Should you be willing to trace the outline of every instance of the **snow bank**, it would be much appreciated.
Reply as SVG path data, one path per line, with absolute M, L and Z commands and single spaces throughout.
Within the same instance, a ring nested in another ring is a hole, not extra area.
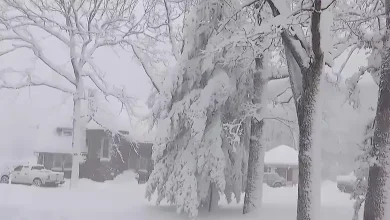
M 77 188 L 70 190 L 68 185 L 57 188 L 41 188 L 19 185 L 0 184 L 0 219 L 7 219 L 20 220 L 24 219 L 35 220 L 83 220 L 87 219 L 100 220 L 112 219 L 121 220 L 126 220 L 135 218 L 140 220 L 159 219 L 182 220 L 187 218 L 181 215 L 177 215 L 174 207 L 163 204 L 155 207 L 155 201 L 149 202 L 144 199 L 145 185 L 138 185 L 134 178 L 134 173 L 127 171 L 112 181 L 108 181 L 104 183 L 99 183 L 84 179 L 81 179 Z M 229 220 L 253 220 L 258 219 L 287 220 L 296 220 L 296 212 L 297 187 L 271 188 L 264 184 L 264 200 L 262 208 L 259 213 L 242 216 L 242 204 L 227 204 L 223 202 L 215 212 L 200 211 L 199 219 L 204 220 L 220 219 Z M 349 219 L 352 215 L 352 202 L 347 194 L 340 193 L 334 182 L 327 181 L 322 183 L 322 199 L 321 220 L 331 219 L 336 220 Z
M 292 187 L 272 188 L 264 184 L 264 193 L 263 202 L 269 204 L 280 204 L 278 205 L 285 204 L 296 205 L 297 199 L 298 187 L 296 186 Z M 336 183 L 331 181 L 324 181 L 321 185 L 321 202 L 322 206 L 348 206 L 352 207 L 353 201 L 350 200 L 349 194 L 341 193 L 338 189 Z
M 112 181 L 107 181 L 108 183 L 115 184 L 125 184 L 132 183 L 136 181 L 135 176 L 136 178 L 136 173 L 130 170 L 128 170 L 119 175 Z
M 341 175 L 336 177 L 337 181 L 348 182 L 352 182 L 356 181 L 357 178 L 356 177 L 354 173 L 355 172 L 351 172 L 351 173 L 347 175 Z

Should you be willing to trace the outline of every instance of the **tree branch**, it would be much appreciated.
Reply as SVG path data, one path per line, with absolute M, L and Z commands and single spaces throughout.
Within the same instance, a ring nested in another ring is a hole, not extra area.
M 166 0 L 162 0 L 164 1 L 164 5 L 166 12 L 167 21 L 168 31 L 169 38 L 171 43 L 172 51 L 173 54 L 176 60 L 180 59 L 179 58 L 179 53 L 176 41 L 174 35 L 172 22 L 170 16 L 170 11 Z
M 130 45 L 133 50 L 134 54 L 140 62 L 145 72 L 149 78 L 154 87 L 157 91 L 159 93 L 161 91 L 157 83 L 153 78 L 153 71 L 149 68 L 149 64 L 147 63 L 145 59 L 146 59 L 143 55 L 142 51 L 135 46 L 131 44 L 132 45 Z
M 1 75 L 15 73 L 26 75 L 20 82 L 16 83 L 10 83 L 5 80 L 3 76 L 1 80 L 0 81 L 0 89 L 20 89 L 28 87 L 31 87 L 44 86 L 58 90 L 64 92 L 64 93 L 73 94 L 76 92 L 74 89 L 67 88 L 56 83 L 44 80 L 30 74 L 29 71 L 25 72 L 12 69 L 5 69 L 1 71 L 0 72 Z

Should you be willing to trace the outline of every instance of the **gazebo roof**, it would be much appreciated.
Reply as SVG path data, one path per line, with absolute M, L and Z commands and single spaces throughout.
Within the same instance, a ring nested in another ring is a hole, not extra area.
M 265 156 L 264 161 L 265 165 L 269 165 L 290 166 L 298 166 L 298 151 L 288 146 L 284 145 L 281 145 L 277 147 L 270 150 L 265 153 Z

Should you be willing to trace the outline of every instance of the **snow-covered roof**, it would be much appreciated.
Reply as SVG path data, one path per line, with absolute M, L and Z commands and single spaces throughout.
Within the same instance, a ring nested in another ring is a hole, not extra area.
M 60 136 L 53 132 L 53 135 L 49 137 L 47 135 L 45 139 L 40 140 L 37 144 L 37 148 L 34 150 L 37 152 L 46 152 L 55 153 L 72 154 L 72 136 Z M 86 149 L 80 151 L 83 153 L 87 153 Z
M 270 150 L 265 153 L 264 163 L 267 165 L 280 165 L 293 166 L 297 166 L 298 164 L 298 152 L 294 149 L 288 146 L 284 145 L 280 145 L 280 146 L 274 148 Z

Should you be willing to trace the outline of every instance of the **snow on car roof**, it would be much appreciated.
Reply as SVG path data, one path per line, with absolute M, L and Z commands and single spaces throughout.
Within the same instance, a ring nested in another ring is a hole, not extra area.
M 280 146 L 274 148 L 270 150 L 265 153 L 264 163 L 267 165 L 282 165 L 297 166 L 298 164 L 298 151 L 288 146 L 284 145 L 280 145 Z

